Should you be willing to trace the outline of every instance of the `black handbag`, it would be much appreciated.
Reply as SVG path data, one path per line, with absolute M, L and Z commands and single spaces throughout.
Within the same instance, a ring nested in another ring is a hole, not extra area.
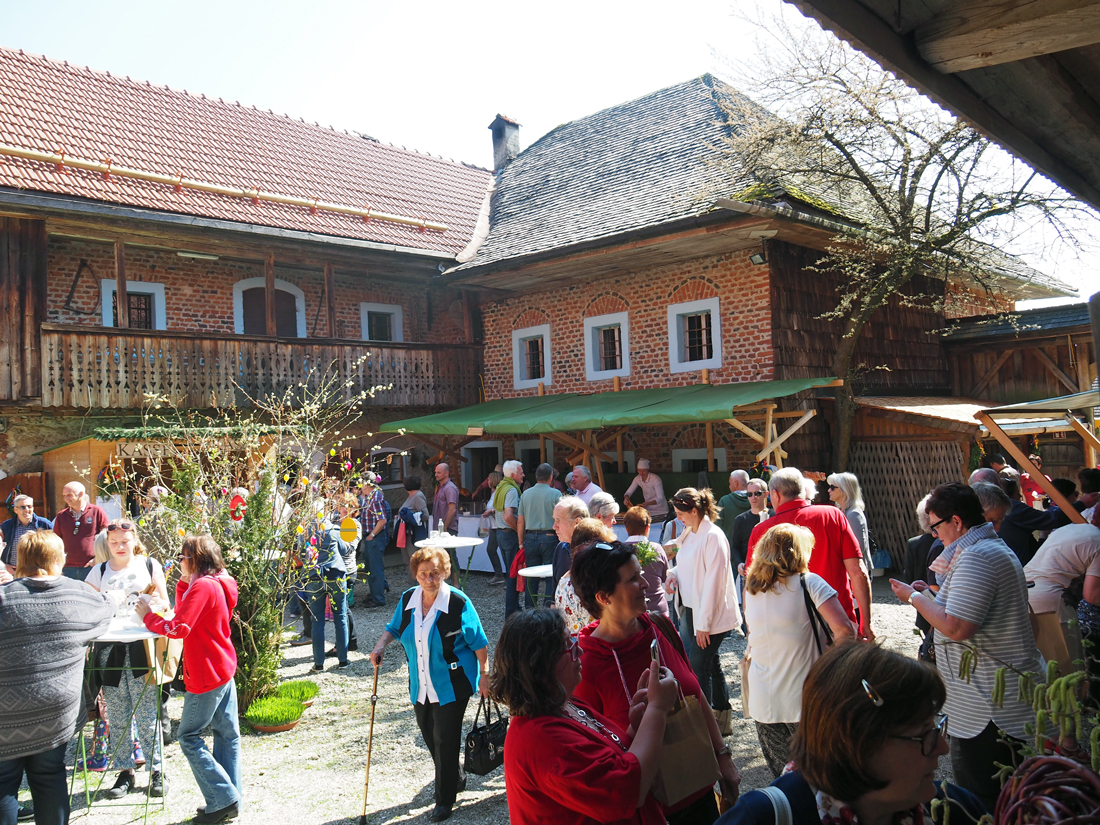
M 485 697 L 481 697 L 472 727 L 466 737 L 464 757 L 464 772 L 482 776 L 487 775 L 504 763 L 504 746 L 509 720 L 501 711 L 499 706 L 493 701 L 492 706 L 496 708 L 498 717 L 496 721 L 491 720 L 489 705 Z M 479 725 L 477 721 L 484 709 L 485 725 Z
M 825 620 L 820 614 L 805 585 L 805 574 L 800 574 L 800 583 L 803 591 L 806 608 L 815 642 L 819 655 L 824 651 L 820 637 L 824 636 L 826 646 L 833 644 L 833 632 Z

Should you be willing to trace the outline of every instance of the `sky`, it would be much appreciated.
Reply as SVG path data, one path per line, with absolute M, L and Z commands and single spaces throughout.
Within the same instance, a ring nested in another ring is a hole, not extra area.
M 312 2 L 221 0 L 142 0 L 53 0 L 46 15 L 37 3 L 0 0 L 0 45 L 141 80 L 242 103 L 369 135 L 384 142 L 488 168 L 493 164 L 489 124 L 499 112 L 521 123 L 520 144 L 525 148 L 555 126 L 710 71 L 726 78 L 729 58 L 751 64 L 755 47 L 751 28 L 736 13 L 757 10 L 799 16 L 781 0 L 696 0 L 674 5 L 643 0 L 560 0 L 554 4 L 490 3 L 483 0 L 400 2 L 316 0 Z M 1084 259 L 1028 260 L 1031 265 L 1067 280 L 1087 294 L 1096 289 L 1100 252 Z

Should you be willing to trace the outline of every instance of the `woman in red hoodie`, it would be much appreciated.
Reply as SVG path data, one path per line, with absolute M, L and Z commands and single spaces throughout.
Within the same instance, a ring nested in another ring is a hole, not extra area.
M 597 542 L 577 549 L 573 557 L 571 575 L 576 594 L 581 603 L 598 622 L 581 630 L 579 640 L 583 655 L 582 677 L 574 695 L 621 726 L 627 726 L 631 699 L 629 688 L 637 684 L 641 674 L 650 667 L 652 642 L 657 639 L 660 664 L 675 676 L 684 694 L 696 697 L 704 715 L 722 776 L 723 795 L 735 798 L 741 777 L 709 706 L 669 619 L 646 612 L 645 585 L 633 545 Z M 711 825 L 719 816 L 712 784 L 708 782 L 695 792 L 664 811 L 670 825 Z
M 153 612 L 159 605 L 143 601 L 137 606 L 146 626 L 158 634 L 183 640 L 183 666 L 186 695 L 177 738 L 207 804 L 192 821 L 196 825 L 221 822 L 238 816 L 241 797 L 240 737 L 234 676 L 238 659 L 230 635 L 230 619 L 237 600 L 237 583 L 226 571 L 219 545 L 208 535 L 185 537 L 180 556 L 180 579 L 177 585 L 175 617 L 167 621 Z M 209 725 L 213 731 L 213 754 L 205 745 L 201 732 Z

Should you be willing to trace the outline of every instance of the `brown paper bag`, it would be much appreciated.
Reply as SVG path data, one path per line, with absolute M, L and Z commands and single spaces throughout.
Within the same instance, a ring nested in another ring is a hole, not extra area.
M 747 720 L 751 718 L 749 711 L 749 672 L 751 664 L 751 648 L 745 650 L 746 651 L 743 657 L 738 664 L 741 683 L 741 697 L 743 712 L 743 718 Z
M 654 785 L 653 796 L 665 806 L 674 805 L 704 787 L 712 785 L 721 776 L 707 724 L 698 701 L 695 696 L 686 696 L 674 709 L 667 718 L 661 754 L 660 768 Z
M 183 640 L 170 638 L 163 636 L 158 636 L 152 639 L 145 639 L 144 643 L 146 658 L 150 665 L 150 669 L 146 676 L 146 683 L 151 684 L 161 685 L 171 682 L 176 674 L 182 654 L 183 646 Z

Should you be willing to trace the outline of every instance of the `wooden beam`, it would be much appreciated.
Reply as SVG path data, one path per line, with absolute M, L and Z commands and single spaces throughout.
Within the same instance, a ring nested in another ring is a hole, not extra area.
M 1027 457 L 1012 440 L 986 412 L 979 412 L 975 416 L 987 429 L 1004 449 L 1017 461 L 1021 472 L 1028 472 L 1032 480 L 1038 484 L 1046 494 L 1073 522 L 1081 524 L 1086 522 L 1079 512 L 1068 502 L 1039 469 L 1034 466 Z
M 1011 357 L 1012 352 L 1006 350 L 999 355 L 994 364 L 983 376 L 982 378 L 969 394 L 969 397 L 976 398 L 981 391 L 989 384 L 996 375 L 1005 362 Z
M 593 445 L 595 449 L 601 451 L 617 437 L 620 437 L 628 431 L 629 427 L 625 426 L 621 426 L 597 434 Z M 584 456 L 588 453 L 591 448 L 584 450 L 578 448 L 566 458 L 572 463 L 584 463 Z M 605 457 L 602 459 L 609 462 L 613 460 L 609 457 Z M 606 456 L 606 454 L 601 452 L 601 456 Z
M 337 312 L 335 292 L 334 265 L 327 261 L 324 266 L 324 278 L 328 331 L 329 338 L 340 338 L 337 326 Z
M 766 443 L 766 438 L 744 424 L 736 418 L 725 419 L 725 422 L 749 437 L 761 444 Z
M 423 435 L 406 432 L 405 435 L 413 438 L 437 450 L 437 454 L 428 459 L 426 463 L 431 464 L 438 458 L 445 455 L 452 455 L 463 462 L 468 462 L 467 458 L 456 452 L 451 452 L 451 450 L 457 450 L 477 437 L 468 438 L 453 448 L 435 441 Z
M 765 410 L 764 435 L 770 440 L 774 440 L 775 436 L 774 423 L 773 417 L 775 410 L 775 404 L 769 404 Z M 770 461 L 778 466 L 782 466 L 780 461 Z M 772 450 L 768 450 L 767 453 L 772 453 Z
M 462 290 L 460 294 L 462 302 L 465 343 L 470 344 L 475 343 L 474 324 L 473 314 L 474 310 L 471 299 L 470 294 L 468 290 Z
M 552 440 L 574 448 L 580 451 L 584 455 L 589 455 L 594 448 L 576 438 L 565 433 L 550 433 L 549 436 Z M 602 460 L 610 462 L 614 460 L 609 456 L 597 450 L 595 455 Z
M 713 424 L 709 421 L 705 423 L 705 433 L 708 468 L 708 472 L 716 472 L 716 463 L 714 451 Z
M 805 412 L 801 418 L 793 424 L 778 437 L 774 437 L 770 444 L 766 444 L 764 448 L 756 455 L 757 460 L 761 460 L 771 453 L 777 452 L 778 447 L 816 415 L 816 409 L 812 409 Z M 780 466 L 777 460 L 776 465 Z
M 788 455 L 780 449 L 774 449 L 772 453 L 774 459 L 774 463 L 778 469 L 784 469 L 784 464 L 783 459 Z M 770 429 L 770 437 L 774 442 L 777 438 L 777 432 L 778 432 L 776 424 L 773 422 Z
M 275 293 L 274 260 L 274 253 L 267 255 L 264 268 L 265 276 L 265 334 L 274 337 L 277 333 Z
M 1078 378 L 1078 388 L 1080 392 L 1086 392 L 1092 387 L 1092 376 L 1096 366 L 1089 363 L 1089 345 L 1085 341 L 1074 346 L 1075 361 Z M 1085 445 L 1085 464 L 1089 467 L 1097 467 L 1097 458 L 1099 450 L 1086 441 Z M 1094 411 L 1089 409 L 1086 416 L 1089 427 L 1095 427 L 1095 418 Z M 1072 338 L 1067 336 L 1071 345 L 1072 345 Z
M 1100 439 L 1086 427 L 1071 413 L 1067 411 L 1065 418 L 1070 424 L 1078 435 L 1084 440 L 1086 447 L 1090 447 L 1093 452 L 1100 452 Z M 1087 466 L 1095 466 L 1093 463 Z
M 1073 393 L 1080 392 L 1077 382 L 1073 381 L 1043 350 L 1036 348 L 1034 351 L 1039 359 L 1046 366 L 1047 370 Z
M 117 319 L 117 328 L 129 328 L 130 324 L 128 308 L 127 283 L 125 264 L 125 251 L 123 242 L 117 240 L 114 244 L 114 251 L 116 286 L 115 295 Z
M 1100 42 L 1100 1 L 1091 0 L 972 0 L 968 2 L 952 4 L 914 32 L 916 44 L 922 57 L 938 70 L 948 74 L 989 66 L 993 66 L 1093 44 Z

